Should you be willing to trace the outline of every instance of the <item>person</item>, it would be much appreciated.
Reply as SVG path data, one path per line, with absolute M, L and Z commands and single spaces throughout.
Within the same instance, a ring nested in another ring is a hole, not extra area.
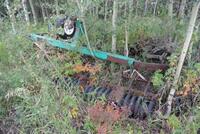
M 59 28 L 57 27 L 62 27 L 64 31 L 64 33 L 62 34 L 58 34 L 56 35 L 57 39 L 61 38 L 62 39 L 67 40 L 73 37 L 75 33 L 76 29 L 76 22 L 77 18 L 76 17 L 72 17 L 64 16 L 66 17 L 57 20 L 56 23 L 56 27 Z

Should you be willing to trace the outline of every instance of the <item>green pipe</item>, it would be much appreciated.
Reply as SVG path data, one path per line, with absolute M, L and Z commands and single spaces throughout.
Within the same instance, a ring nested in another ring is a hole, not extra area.
M 56 47 L 73 51 L 79 52 L 79 53 L 87 55 L 96 57 L 97 58 L 102 60 L 106 60 L 117 63 L 124 64 L 132 65 L 134 64 L 136 60 L 132 58 L 129 58 L 129 57 L 116 54 L 114 54 L 97 50 L 89 50 L 88 48 L 84 47 L 77 47 L 77 41 L 72 39 L 71 43 L 70 41 L 68 41 L 66 42 L 54 39 L 47 36 L 43 36 L 35 34 L 30 34 L 29 38 L 30 37 L 32 41 L 46 41 L 51 45 L 55 47 Z

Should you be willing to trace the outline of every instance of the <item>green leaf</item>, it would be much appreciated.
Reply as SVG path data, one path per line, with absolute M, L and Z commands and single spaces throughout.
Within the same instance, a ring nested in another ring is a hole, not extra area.
M 168 124 L 174 129 L 177 129 L 181 127 L 181 123 L 179 119 L 173 114 L 174 115 L 169 116 L 168 120 Z
M 196 70 L 197 69 L 198 72 L 200 72 L 200 63 L 196 63 L 194 66 Z
M 70 96 L 65 96 L 62 101 L 62 104 L 65 105 L 69 106 L 70 107 L 77 107 L 77 103 L 74 97 Z
M 164 80 L 164 77 L 160 70 L 155 72 L 153 78 L 152 76 L 152 80 L 153 86 L 157 87 L 157 88 L 162 86 L 164 83 L 163 78 Z

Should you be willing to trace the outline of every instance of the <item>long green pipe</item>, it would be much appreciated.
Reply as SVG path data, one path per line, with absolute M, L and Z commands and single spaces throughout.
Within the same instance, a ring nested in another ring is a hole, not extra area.
M 76 40 L 75 40 L 71 42 L 66 42 L 58 40 L 45 36 L 43 36 L 35 34 L 30 34 L 29 38 L 30 37 L 32 41 L 46 41 L 51 45 L 55 47 L 56 47 L 73 51 L 79 52 L 79 53 L 91 56 L 93 56 L 99 59 L 103 60 L 107 60 L 113 62 L 124 64 L 132 65 L 134 64 L 136 60 L 132 58 L 129 58 L 129 57 L 116 54 L 114 54 L 97 50 L 89 50 L 88 48 L 84 47 L 77 47 L 76 42 L 77 44 Z

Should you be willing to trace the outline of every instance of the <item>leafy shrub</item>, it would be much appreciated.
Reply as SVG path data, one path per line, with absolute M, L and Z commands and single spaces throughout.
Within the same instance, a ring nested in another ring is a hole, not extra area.
M 160 72 L 162 71 L 156 71 L 153 76 L 152 79 L 152 81 L 153 85 L 157 88 L 161 87 L 164 83 L 164 75 Z
M 174 115 L 171 115 L 168 119 L 168 123 L 171 127 L 172 128 L 175 130 L 176 129 L 180 128 L 181 127 L 181 123 L 179 119 L 173 114 Z
M 5 64 L 9 63 L 8 62 L 8 60 L 9 56 L 8 51 L 5 45 L 1 42 L 0 43 L 0 63 Z

